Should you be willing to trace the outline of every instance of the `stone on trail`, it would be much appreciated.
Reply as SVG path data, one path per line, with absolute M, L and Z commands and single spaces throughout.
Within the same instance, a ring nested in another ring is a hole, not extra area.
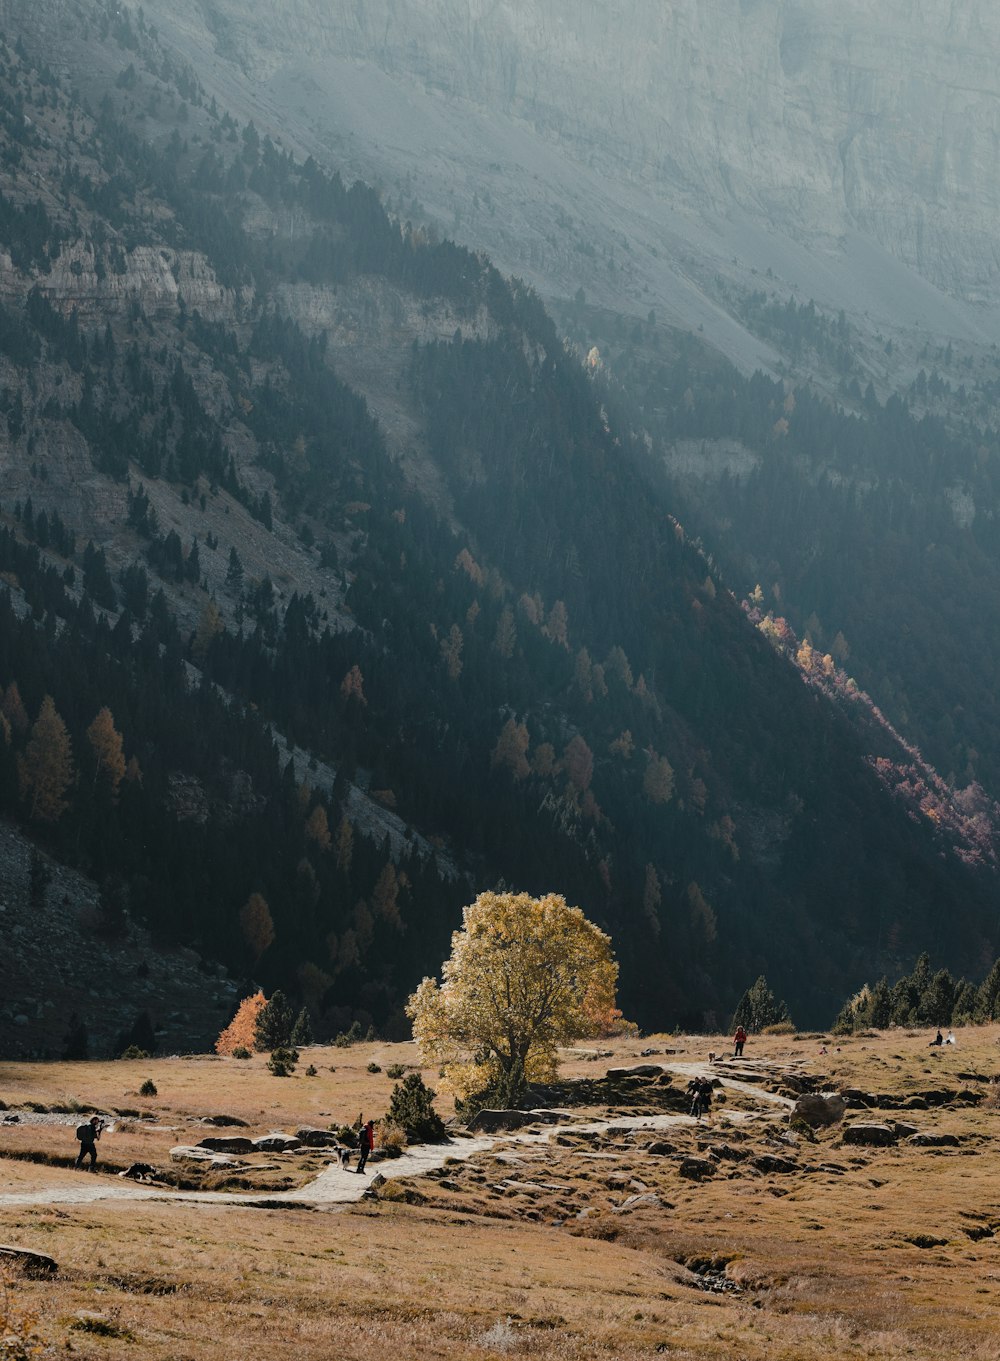
M 534 1112 L 511 1109 L 482 1109 L 469 1122 L 467 1127 L 471 1132 L 489 1134 L 498 1132 L 515 1131 L 537 1122 L 539 1116 Z
M 251 1141 L 252 1148 L 259 1151 L 274 1152 L 289 1152 L 301 1147 L 301 1140 L 294 1136 L 279 1132 L 271 1132 L 266 1135 L 256 1138 Z
M 847 1106 L 845 1099 L 838 1093 L 806 1093 L 798 1097 L 791 1111 L 791 1121 L 800 1120 L 813 1129 L 831 1125 L 838 1123 L 843 1119 Z
M 659 1077 L 663 1071 L 661 1065 L 641 1064 L 627 1068 L 612 1068 L 607 1071 L 607 1078 L 611 1080 L 618 1080 L 631 1077 Z
M 844 1144 L 879 1146 L 888 1146 L 895 1143 L 896 1137 L 894 1130 L 889 1126 L 885 1124 L 857 1122 L 844 1127 L 842 1136 Z
M 199 1141 L 197 1147 L 219 1153 L 251 1153 L 255 1151 L 254 1141 L 245 1136 L 211 1136 Z
M 58 1265 L 55 1259 L 48 1255 L 43 1253 L 13 1245 L 0 1245 L 0 1260 L 13 1260 L 18 1262 L 28 1275 L 54 1274 L 58 1269 Z
M 337 1147 L 340 1142 L 338 1134 L 332 1130 L 309 1127 L 304 1127 L 296 1130 L 296 1137 L 302 1144 L 308 1147 Z
M 170 1150 L 170 1157 L 172 1161 L 197 1163 L 212 1168 L 231 1168 L 239 1165 L 236 1159 L 224 1153 L 216 1152 L 200 1146 L 195 1147 L 187 1146 L 176 1146 Z

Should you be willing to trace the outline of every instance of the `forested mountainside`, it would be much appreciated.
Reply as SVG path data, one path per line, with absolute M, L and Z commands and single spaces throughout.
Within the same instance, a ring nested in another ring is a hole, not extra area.
M 903 751 L 888 728 L 861 726 L 768 641 L 686 534 L 644 440 L 615 411 L 615 392 L 567 350 L 536 296 L 477 256 L 389 216 L 375 193 L 237 121 L 160 47 L 150 25 L 111 4 L 67 4 L 84 59 L 99 52 L 86 101 L 33 47 L 31 29 L 6 32 L 1 50 L 0 573 L 0 795 L 4 814 L 103 888 L 97 930 L 114 932 L 131 913 L 160 937 L 305 1001 L 321 1036 L 356 1020 L 398 1033 L 406 991 L 438 964 L 469 893 L 495 883 L 563 892 L 612 933 L 622 965 L 622 1006 L 644 1026 L 725 1021 L 739 994 L 762 971 L 800 1019 L 826 1021 L 854 983 L 930 950 L 946 964 L 981 971 L 997 950 L 990 823 L 973 853 L 963 831 L 890 794 L 879 766 Z
M 784 618 L 821 653 L 831 652 L 953 786 L 992 800 L 1000 788 L 1000 715 L 994 681 L 1000 662 L 1000 414 L 997 404 L 998 359 L 926 341 L 922 365 L 906 390 L 880 398 L 868 376 L 870 356 L 845 318 L 828 316 L 810 303 L 777 304 L 761 290 L 749 306 L 752 321 L 787 353 L 791 373 L 785 380 L 742 376 L 720 360 L 706 362 L 689 341 L 677 352 L 647 323 L 623 329 L 591 309 L 569 308 L 565 319 L 580 348 L 595 343 L 620 384 L 621 398 L 656 438 L 676 513 L 711 550 L 727 582 L 742 596 L 761 586 L 765 611 Z M 824 368 L 839 375 L 839 400 L 830 401 L 808 374 Z

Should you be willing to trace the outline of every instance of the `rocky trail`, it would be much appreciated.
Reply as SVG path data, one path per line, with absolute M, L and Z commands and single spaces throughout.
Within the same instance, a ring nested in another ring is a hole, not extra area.
M 417 1177 L 438 1171 L 447 1164 L 466 1161 L 503 1143 L 507 1148 L 504 1158 L 519 1161 L 518 1151 L 543 1155 L 546 1147 L 563 1135 L 604 1135 L 642 1130 L 653 1133 L 697 1124 L 692 1116 L 676 1112 L 610 1116 L 596 1120 L 574 1119 L 566 1112 L 538 1112 L 546 1128 L 462 1135 L 443 1144 L 414 1146 L 397 1158 L 378 1161 L 368 1178 L 333 1162 L 305 1186 L 293 1190 L 248 1192 L 174 1190 L 160 1185 L 139 1184 L 118 1176 L 92 1175 L 82 1170 L 69 1175 L 62 1171 L 49 1184 L 18 1191 L 0 1191 L 0 1206 L 31 1205 L 62 1205 L 165 1200 L 213 1206 L 326 1209 L 360 1202 L 377 1177 L 387 1180 Z M 744 1065 L 733 1078 L 714 1070 L 721 1089 L 759 1101 L 759 1111 L 720 1110 L 714 1119 L 738 1124 L 779 1106 L 790 1109 L 793 1100 L 767 1089 L 763 1083 L 780 1081 L 781 1075 L 769 1065 Z M 655 1065 L 662 1072 L 686 1078 L 709 1071 L 711 1065 L 685 1062 Z M 744 1080 L 749 1073 L 756 1081 Z M 591 1153 L 585 1157 L 605 1156 Z

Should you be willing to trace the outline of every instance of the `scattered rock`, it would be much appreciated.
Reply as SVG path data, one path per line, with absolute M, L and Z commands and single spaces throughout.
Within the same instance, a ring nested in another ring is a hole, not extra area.
M 607 1071 L 608 1080 L 619 1080 L 632 1077 L 659 1077 L 663 1071 L 660 1065 L 643 1064 L 627 1068 L 614 1068 Z
M 653 1193 L 635 1194 L 628 1197 L 614 1209 L 616 1213 L 627 1213 L 639 1208 L 659 1208 L 664 1204 L 659 1196 Z
M 32 1250 L 12 1245 L 0 1245 L 0 1259 L 17 1261 L 28 1275 L 50 1275 L 56 1273 L 58 1269 L 58 1265 L 55 1259 L 48 1255 Z
M 893 1145 L 896 1139 L 894 1130 L 889 1125 L 872 1123 L 863 1123 L 859 1122 L 845 1126 L 842 1137 L 845 1144 L 858 1145 L 883 1146 Z
M 202 1117 L 201 1123 L 212 1126 L 219 1127 L 240 1127 L 244 1128 L 248 1127 L 248 1122 L 235 1116 L 220 1114 Z
M 678 1172 L 680 1176 L 694 1180 L 701 1180 L 713 1176 L 716 1170 L 714 1163 L 708 1159 L 690 1156 L 683 1159 L 679 1165 Z
M 892 1126 L 897 1138 L 908 1138 L 918 1133 L 918 1126 L 916 1126 L 904 1121 L 893 1121 Z
M 813 1129 L 832 1125 L 841 1122 L 847 1109 L 847 1103 L 842 1095 L 837 1093 L 806 1093 L 797 1098 L 791 1112 L 791 1121 L 800 1120 Z
M 752 1165 L 758 1170 L 765 1173 L 787 1173 L 799 1170 L 797 1163 L 792 1160 L 771 1154 L 756 1155 L 752 1160 Z
M 170 1157 L 172 1161 L 186 1162 L 194 1162 L 212 1168 L 230 1168 L 238 1165 L 237 1160 L 229 1155 L 212 1151 L 204 1147 L 176 1146 L 170 1150 Z
M 664 1140 L 658 1140 L 646 1146 L 645 1153 L 655 1156 L 661 1156 L 670 1155 L 676 1152 L 676 1146 Z
M 296 1136 L 302 1145 L 309 1147 L 337 1147 L 340 1141 L 338 1134 L 331 1130 L 308 1127 L 304 1127 L 296 1130 Z
M 905 1141 L 912 1146 L 921 1147 L 957 1147 L 961 1143 L 957 1135 L 948 1133 L 940 1133 L 929 1131 L 921 1131 L 910 1134 Z
M 266 1135 L 251 1140 L 251 1147 L 256 1150 L 270 1152 L 289 1152 L 302 1147 L 301 1140 L 294 1136 L 279 1132 L 271 1132 Z
M 482 1109 L 469 1122 L 467 1127 L 470 1132 L 487 1134 L 505 1131 L 513 1131 L 521 1129 L 537 1121 L 537 1116 L 532 1112 L 510 1109 Z
M 199 1141 L 197 1147 L 220 1153 L 252 1153 L 255 1148 L 254 1141 L 245 1136 L 211 1136 Z
M 904 1240 L 920 1248 L 924 1249 L 941 1246 L 946 1246 L 949 1240 L 945 1238 L 935 1236 L 930 1234 L 920 1233 L 906 1236 Z

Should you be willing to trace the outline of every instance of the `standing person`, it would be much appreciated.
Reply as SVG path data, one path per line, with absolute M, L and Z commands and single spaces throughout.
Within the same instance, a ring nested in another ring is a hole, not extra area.
M 359 1140 L 359 1161 L 355 1172 L 363 1173 L 369 1155 L 374 1145 L 374 1122 L 370 1118 L 360 1131 Z
M 96 1143 L 100 1138 L 103 1124 L 99 1116 L 95 1114 L 89 1121 L 79 1126 L 76 1131 L 76 1136 L 80 1143 L 80 1148 L 75 1165 L 78 1169 L 82 1166 L 84 1158 L 89 1155 L 90 1159 L 90 1171 L 96 1171 L 97 1154 Z
M 743 1049 L 747 1038 L 747 1034 L 742 1024 L 737 1026 L 734 1036 L 734 1057 L 741 1057 L 743 1054 Z

